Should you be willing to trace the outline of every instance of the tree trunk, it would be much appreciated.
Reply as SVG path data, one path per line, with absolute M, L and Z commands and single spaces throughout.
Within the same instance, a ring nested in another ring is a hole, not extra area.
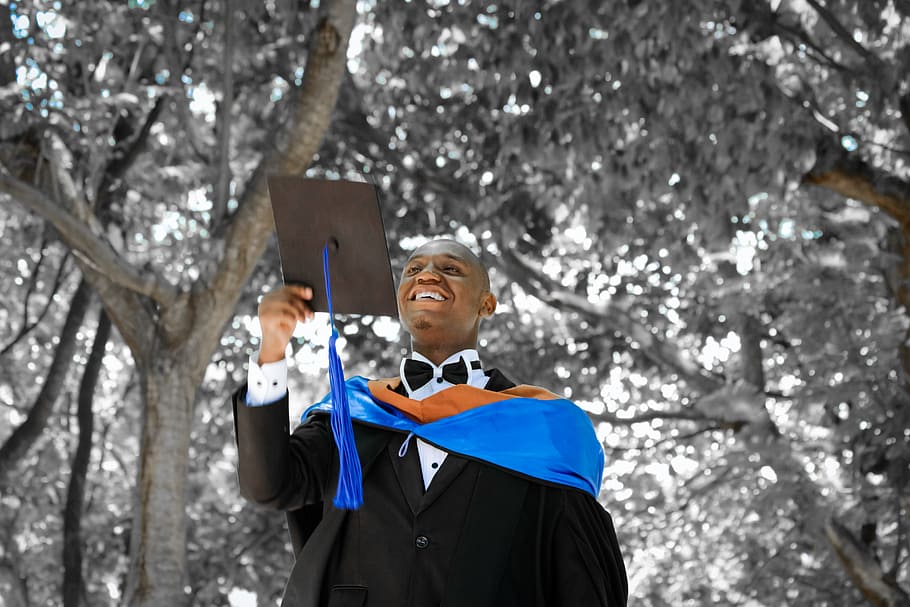
M 15 53 L 7 48 L 0 55 L 0 88 L 16 81 L 16 72 Z M 14 45 L 18 42 L 13 32 L 12 21 L 9 17 L 5 17 L 0 28 L 0 48 Z
M 53 406 L 63 388 L 77 345 L 77 333 L 81 327 L 92 296 L 91 289 L 86 281 L 82 279 L 70 303 L 70 308 L 65 321 L 55 353 L 44 383 L 27 418 L 13 433 L 0 448 L 0 487 L 4 486 L 9 480 L 13 469 L 19 462 L 40 436 L 53 410 Z
M 99 315 L 98 324 L 91 353 L 83 375 L 79 390 L 77 414 L 79 433 L 78 443 L 73 460 L 63 520 L 63 601 L 64 607 L 78 607 L 83 590 L 82 557 L 82 545 L 80 529 L 85 491 L 85 482 L 91 451 L 93 436 L 93 409 L 94 392 L 100 373 L 105 350 L 111 331 L 111 320 L 103 310 Z
M 3 607 L 29 607 L 28 596 L 24 580 L 19 577 L 14 567 L 5 562 L 0 562 L 0 595 Z
M 148 349 L 148 366 L 140 371 L 144 402 L 136 500 L 133 510 L 131 541 L 131 567 L 123 604 L 133 607 L 166 605 L 172 607 L 188 604 L 186 569 L 186 540 L 185 499 L 191 429 L 196 388 L 201 380 L 201 374 L 190 371 L 204 367 L 209 353 L 168 349 L 160 342 Z
M 218 110 L 219 165 L 217 173 L 212 224 L 217 228 L 228 214 L 228 203 L 230 196 L 230 183 L 232 178 L 230 165 L 231 149 L 231 135 L 234 91 L 233 74 L 233 58 L 234 34 L 233 17 L 234 5 L 232 0 L 223 0 L 224 20 L 224 48 L 222 60 L 222 101 Z
M 910 311 L 910 220 L 900 222 L 900 231 L 902 240 L 901 245 L 901 261 L 899 271 L 899 276 L 901 283 L 897 291 L 897 298 L 899 303 L 904 307 L 905 311 Z M 905 374 L 904 381 L 910 382 L 910 339 L 910 332 L 908 332 L 907 337 L 901 350 L 902 361 Z

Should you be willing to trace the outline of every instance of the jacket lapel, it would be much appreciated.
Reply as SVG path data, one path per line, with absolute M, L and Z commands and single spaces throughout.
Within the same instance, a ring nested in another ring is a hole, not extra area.
M 401 434 L 389 441 L 387 448 L 388 455 L 391 460 L 393 469 L 404 497 L 413 515 L 417 514 L 424 496 L 424 490 L 418 454 L 414 436 L 410 438 L 406 454 L 402 456 L 398 455 L 406 435 Z
M 422 498 L 419 509 L 421 511 L 425 510 L 443 494 L 451 483 L 461 474 L 467 464 L 467 460 L 459 456 L 449 453 L 434 477 Z M 420 469 L 417 476 L 421 475 Z

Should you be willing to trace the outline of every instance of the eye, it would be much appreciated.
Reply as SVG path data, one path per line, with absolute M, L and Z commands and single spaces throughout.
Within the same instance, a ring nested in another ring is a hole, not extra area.
M 454 265 L 449 265 L 444 267 L 444 271 L 451 273 L 458 273 L 460 272 L 460 268 Z
M 405 271 L 405 275 L 410 276 L 417 274 L 421 270 L 420 266 L 416 265 L 410 265 L 406 267 Z

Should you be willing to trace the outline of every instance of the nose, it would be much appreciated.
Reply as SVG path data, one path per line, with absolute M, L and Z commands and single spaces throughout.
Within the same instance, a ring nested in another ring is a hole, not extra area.
M 439 282 L 439 276 L 437 272 L 433 266 L 428 264 L 419 272 L 415 278 L 417 283 L 422 283 L 430 281 L 433 282 Z

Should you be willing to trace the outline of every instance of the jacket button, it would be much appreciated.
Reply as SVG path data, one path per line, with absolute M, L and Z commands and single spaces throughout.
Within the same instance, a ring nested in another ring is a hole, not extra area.
M 416 547 L 421 549 L 426 548 L 429 544 L 429 539 L 425 536 L 421 535 L 416 537 L 415 543 Z

